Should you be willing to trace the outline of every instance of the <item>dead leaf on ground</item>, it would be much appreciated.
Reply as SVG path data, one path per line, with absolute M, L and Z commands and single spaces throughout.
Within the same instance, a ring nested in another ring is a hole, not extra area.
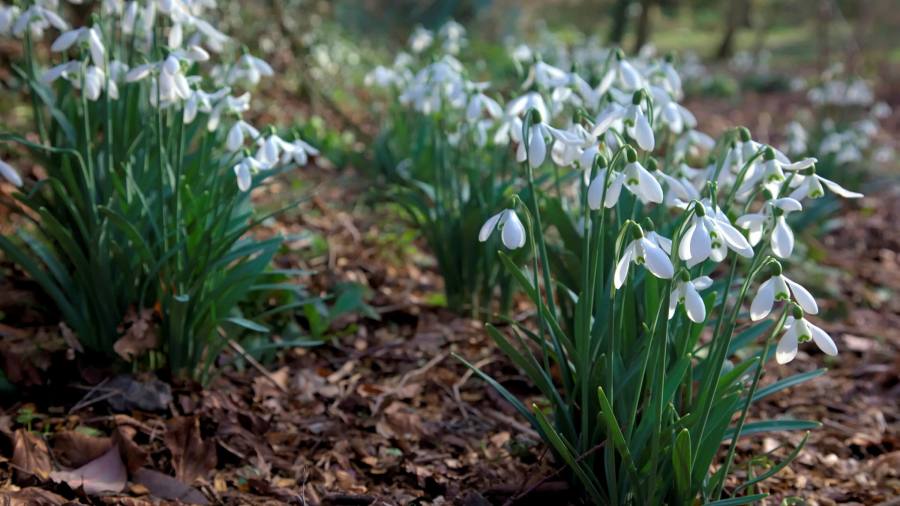
M 119 453 L 118 447 L 112 446 L 101 456 L 76 469 L 68 471 L 55 471 L 50 474 L 51 479 L 57 482 L 64 482 L 74 489 L 82 488 L 88 494 L 94 495 L 106 492 L 119 492 L 124 489 L 127 481 L 127 471 Z
M 12 464 L 15 466 L 19 474 L 34 475 L 43 480 L 46 480 L 52 469 L 50 457 L 46 442 L 38 435 L 25 429 L 18 429 L 14 435 Z
M 114 351 L 126 361 L 130 361 L 140 356 L 145 352 L 157 348 L 159 343 L 158 336 L 153 319 L 153 308 L 147 308 L 137 311 L 131 308 L 117 329 L 122 336 L 113 345 Z
M 161 499 L 183 502 L 193 504 L 208 504 L 206 497 L 196 489 L 168 475 L 146 468 L 140 468 L 134 474 L 133 481 L 147 488 L 150 494 Z
M 71 503 L 67 499 L 55 493 L 36 487 L 29 487 L 14 491 L 4 491 L 0 492 L 0 504 L 11 506 L 57 506 Z
M 216 465 L 216 445 L 212 442 L 203 440 L 200 433 L 199 420 L 195 417 L 177 417 L 167 422 L 167 430 L 164 439 L 166 445 L 172 453 L 173 465 L 178 479 L 186 483 L 192 483 L 198 478 L 205 477 Z
M 112 445 L 112 440 L 108 437 L 99 437 L 91 436 L 79 431 L 60 431 L 53 436 L 52 445 L 55 457 L 64 467 L 76 468 L 96 459 L 106 453 Z
M 136 444 L 133 440 L 133 438 L 137 431 L 134 427 L 126 425 L 119 425 L 113 434 L 112 440 L 119 448 L 121 457 L 127 468 L 129 473 L 133 473 L 144 465 L 148 456 L 147 451 Z

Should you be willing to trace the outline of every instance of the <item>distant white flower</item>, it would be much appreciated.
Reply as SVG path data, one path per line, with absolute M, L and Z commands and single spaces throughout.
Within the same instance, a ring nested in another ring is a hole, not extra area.
M 87 43 L 92 60 L 95 66 L 102 68 L 106 65 L 104 59 L 106 51 L 98 29 L 94 27 L 91 28 L 83 27 L 64 32 L 57 38 L 51 46 L 51 51 L 56 52 L 63 52 L 67 50 L 76 43 Z
M 307 164 L 309 156 L 319 156 L 319 150 L 301 139 L 296 139 L 287 146 L 284 147 L 284 152 L 282 156 L 282 163 L 285 164 L 291 161 L 302 167 Z
M 552 140 L 576 145 L 581 143 L 581 140 L 569 133 L 552 127 L 543 122 L 536 122 L 529 129 L 527 133 L 527 138 L 522 140 L 519 144 L 516 152 L 518 162 L 528 161 L 529 165 L 533 168 L 539 167 L 545 161 L 547 152 L 547 144 L 548 140 Z
M 481 119 L 485 113 L 490 117 L 494 119 L 499 119 L 503 114 L 503 110 L 497 101 L 485 95 L 483 92 L 479 91 L 471 96 L 466 107 L 466 119 L 471 122 Z
M 247 191 L 251 188 L 253 175 L 259 172 L 262 167 L 259 161 L 252 157 L 244 157 L 233 169 L 237 179 L 238 188 L 243 192 Z
M 754 253 L 752 247 L 747 240 L 730 222 L 723 212 L 719 209 L 713 210 L 711 206 L 700 204 L 695 209 L 695 213 L 688 228 L 681 239 L 678 250 L 679 256 L 682 260 L 686 261 L 689 267 L 695 266 L 710 258 L 718 263 L 725 258 L 727 252 L 726 247 L 747 258 L 752 257 Z
M 824 190 L 823 185 L 835 194 L 841 197 L 853 199 L 864 197 L 863 193 L 854 192 L 846 189 L 836 182 L 818 175 L 814 172 L 808 175 L 799 174 L 795 176 L 791 183 L 791 187 L 795 187 L 790 194 L 790 197 L 798 200 L 806 198 L 815 199 L 824 196 Z
M 659 245 L 646 237 L 642 237 L 632 241 L 625 249 L 615 268 L 614 277 L 614 285 L 616 289 L 621 288 L 627 277 L 631 264 L 642 265 L 656 277 L 670 280 L 674 274 L 674 268 L 669 257 Z
M 233 85 L 237 83 L 246 83 L 252 86 L 256 85 L 261 81 L 262 77 L 269 77 L 274 76 L 274 71 L 270 65 L 265 61 L 250 54 L 244 54 L 229 70 L 226 76 L 226 81 L 228 85 Z
M 13 35 L 20 38 L 24 36 L 25 30 L 29 30 L 34 39 L 41 39 L 45 30 L 51 27 L 55 28 L 60 31 L 65 31 L 69 29 L 69 25 L 53 10 L 39 3 L 35 3 L 19 15 L 11 30 Z
M 254 127 L 243 120 L 239 120 L 229 129 L 226 140 L 226 147 L 229 151 L 234 152 L 240 150 L 244 144 L 245 134 L 254 139 L 259 136 L 259 131 Z
M 703 300 L 699 293 L 700 290 L 704 290 L 712 285 L 712 279 L 707 276 L 701 276 L 692 280 L 681 280 L 677 282 L 670 295 L 668 319 L 671 319 L 674 315 L 678 305 L 680 304 L 684 305 L 688 318 L 695 323 L 702 323 L 706 317 L 706 308 Z
M 409 42 L 410 49 L 417 54 L 422 52 L 429 48 L 432 44 L 434 39 L 433 33 L 421 26 L 417 26 L 414 30 L 410 37 Z
M 784 327 L 786 329 L 779 342 L 776 349 L 776 361 L 780 364 L 785 364 L 793 360 L 797 356 L 799 343 L 806 342 L 810 340 L 814 341 L 818 348 L 827 355 L 835 357 L 838 353 L 837 347 L 831 337 L 821 328 L 809 322 L 804 317 L 796 318 L 789 316 Z
M 501 231 L 501 238 L 503 245 L 509 249 L 517 249 L 525 245 L 526 235 L 524 226 L 513 209 L 505 209 L 489 218 L 482 226 L 479 233 L 479 242 L 486 242 L 495 229 L 499 227 Z
M 23 182 L 18 172 L 10 165 L 4 161 L 0 159 L 0 175 L 10 183 L 17 187 L 23 187 Z
M 776 301 L 790 301 L 791 297 L 808 314 L 818 314 L 818 306 L 812 294 L 801 285 L 791 280 L 782 274 L 776 274 L 761 284 L 751 303 L 750 315 L 752 321 L 758 321 L 769 315 Z

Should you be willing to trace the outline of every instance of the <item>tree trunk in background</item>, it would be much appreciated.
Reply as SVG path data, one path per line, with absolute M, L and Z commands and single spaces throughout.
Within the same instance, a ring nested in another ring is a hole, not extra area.
M 715 57 L 718 60 L 723 60 L 732 56 L 734 51 L 734 39 L 737 31 L 740 26 L 747 11 L 747 0 L 733 0 L 727 3 L 727 10 L 725 18 L 725 32 L 717 50 Z
M 633 51 L 634 53 L 638 53 L 644 45 L 648 42 L 650 25 L 650 11 L 654 2 L 651 0 L 641 0 L 641 11 L 639 16 L 635 43 Z
M 621 45 L 623 39 L 626 31 L 628 8 L 630 4 L 630 0 L 617 0 L 613 10 L 613 22 L 609 37 L 609 42 L 614 45 Z

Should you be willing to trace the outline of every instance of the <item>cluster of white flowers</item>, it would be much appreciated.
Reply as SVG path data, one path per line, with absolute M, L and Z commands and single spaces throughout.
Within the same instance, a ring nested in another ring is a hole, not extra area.
M 816 174 L 814 158 L 792 160 L 778 149 L 753 140 L 746 128 L 725 139 L 725 155 L 716 161 L 710 158 L 717 141 L 697 129 L 697 119 L 682 104 L 682 82 L 670 59 L 645 55 L 631 60 L 618 51 L 593 46 L 578 53 L 579 71 L 568 71 L 535 57 L 541 53 L 524 45 L 509 44 L 512 59 L 529 68 L 523 89 L 528 91 L 503 103 L 488 95 L 489 84 L 466 80 L 466 70 L 454 54 L 435 55 L 417 71 L 415 57 L 400 55 L 392 67 L 377 67 L 367 77 L 367 84 L 395 89 L 403 104 L 423 114 L 443 114 L 442 118 L 456 118 L 460 131 L 472 131 L 477 144 L 513 144 L 518 161 L 537 169 L 549 158 L 556 166 L 583 172 L 576 184 L 586 184 L 590 209 L 615 208 L 625 189 L 645 205 L 656 204 L 670 209 L 672 218 L 688 215 L 684 230 L 674 241 L 634 224 L 636 239 L 625 245 L 614 269 L 614 287 L 625 285 L 631 265 L 642 266 L 657 278 L 679 278 L 673 285 L 670 318 L 681 303 L 691 321 L 703 322 L 707 313 L 698 292 L 713 283 L 705 275 L 692 280 L 684 268 L 676 272 L 675 254 L 688 269 L 706 262 L 722 263 L 731 251 L 746 259 L 771 252 L 776 258 L 788 258 L 794 250 L 794 235 L 785 216 L 802 209 L 804 200 L 822 196 L 825 188 L 848 199 L 862 196 Z M 762 284 L 754 304 L 754 315 L 767 314 L 775 300 L 794 301 L 801 312 L 815 314 L 817 308 L 806 290 L 782 276 Z M 779 363 L 794 358 L 798 343 L 811 338 L 829 355 L 837 349 L 825 333 L 796 314 L 782 340 L 777 355 Z M 478 235 L 482 242 L 499 228 L 504 246 L 513 250 L 526 244 L 526 230 L 514 209 L 506 209 L 488 219 Z M 418 29 L 411 39 L 412 52 L 417 54 L 434 43 L 434 34 Z M 733 222 L 726 213 L 732 206 L 747 210 Z M 605 163 L 624 155 L 624 164 Z M 664 166 L 652 156 L 664 152 Z M 726 210 L 716 203 L 728 200 Z
M 119 88 L 124 84 L 149 80 L 148 100 L 152 106 L 162 109 L 181 108 L 184 125 L 193 123 L 200 113 L 207 115 L 206 126 L 209 132 L 217 131 L 228 120 L 225 148 L 241 157 L 233 168 L 241 191 L 250 190 L 252 174 L 288 163 L 306 164 L 309 156 L 319 154 L 316 149 L 300 139 L 287 141 L 270 132 L 263 134 L 243 119 L 242 114 L 250 109 L 250 93 L 234 96 L 231 91 L 238 87 L 251 88 L 275 73 L 266 61 L 244 52 L 235 62 L 217 64 L 206 77 L 190 71 L 211 59 L 210 52 L 220 53 L 228 46 L 230 39 L 203 16 L 216 8 L 216 0 L 104 0 L 101 7 L 103 20 L 115 19 L 114 25 L 120 27 L 123 37 L 118 42 L 133 45 L 145 62 L 132 67 L 114 57 L 126 50 L 115 51 L 116 35 L 108 32 L 113 25 L 95 21 L 93 26 L 71 28 L 61 14 L 64 8 L 58 0 L 37 0 L 24 10 L 0 4 L 0 36 L 39 39 L 52 27 L 60 32 L 50 45 L 50 50 L 73 58 L 46 69 L 40 77 L 46 85 L 63 78 L 82 92 L 87 100 L 96 101 L 105 95 L 111 100 L 119 100 Z M 7 163 L 0 167 L 5 178 L 21 186 L 21 179 Z M 154 32 L 165 30 L 165 39 L 157 43 L 165 49 L 154 50 Z M 256 146 L 255 154 L 243 154 L 247 139 Z M 201 89 L 204 84 L 211 84 L 217 88 L 210 92 Z M 164 56 L 159 61 L 145 61 L 155 54 Z M 83 0 L 68 0 L 73 4 L 81 4 Z

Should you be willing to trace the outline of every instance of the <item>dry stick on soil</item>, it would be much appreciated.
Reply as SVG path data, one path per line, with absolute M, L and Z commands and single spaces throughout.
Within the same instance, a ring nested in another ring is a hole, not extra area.
M 463 419 L 468 420 L 468 414 L 466 410 L 461 407 L 463 403 L 462 404 L 460 389 L 471 377 L 474 373 L 474 369 L 481 369 L 494 361 L 495 357 L 487 357 L 473 364 L 473 368 L 469 368 L 457 382 L 453 385 L 452 389 L 454 398 L 460 408 Z
M 378 396 L 375 401 L 372 411 L 374 413 L 378 413 L 385 399 L 397 393 L 406 385 L 408 381 L 427 372 L 448 357 L 448 353 L 443 352 L 432 359 L 421 367 L 405 373 L 397 385 L 386 392 Z
M 108 391 L 104 394 L 92 399 L 89 398 L 96 392 L 101 390 L 103 386 L 108 382 L 110 378 L 106 378 L 102 381 L 93 387 L 83 387 L 79 386 L 75 388 L 88 388 L 88 392 L 68 411 L 68 415 L 76 411 L 89 406 L 120 393 L 118 390 Z
M 231 348 L 240 355 L 258 371 L 280 391 L 283 393 L 288 393 L 287 388 L 280 384 L 271 374 L 271 373 L 254 358 L 245 351 L 242 346 L 232 339 L 228 339 L 228 343 Z M 222 338 L 226 338 L 226 335 L 223 329 L 219 328 L 218 331 Z

